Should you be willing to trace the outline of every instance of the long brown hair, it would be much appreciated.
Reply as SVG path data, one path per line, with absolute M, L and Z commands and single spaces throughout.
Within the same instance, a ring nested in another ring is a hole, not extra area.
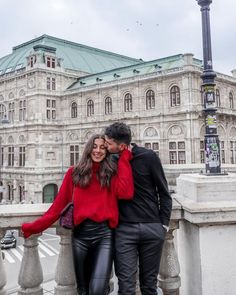
M 81 158 L 78 164 L 76 165 L 72 174 L 73 181 L 75 185 L 78 185 L 83 188 L 89 185 L 92 177 L 92 172 L 93 162 L 91 158 L 91 154 L 93 149 L 95 140 L 98 139 L 103 139 L 105 143 L 105 139 L 104 135 L 98 134 L 96 134 L 91 136 L 86 144 Z M 112 176 L 116 173 L 116 164 L 112 161 L 111 160 L 107 150 L 107 152 L 106 157 L 100 162 L 100 166 L 98 171 L 97 176 L 102 187 L 109 187 L 110 185 L 111 180 Z

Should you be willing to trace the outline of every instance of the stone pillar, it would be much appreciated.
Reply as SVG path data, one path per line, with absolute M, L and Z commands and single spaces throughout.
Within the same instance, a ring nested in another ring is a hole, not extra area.
M 20 285 L 20 289 L 18 291 L 18 295 L 24 295 L 28 294 L 33 295 L 43 295 L 43 287 L 42 289 L 41 284 L 43 281 L 43 273 L 41 264 L 38 252 L 38 236 L 40 235 L 34 235 L 24 241 L 24 252 L 20 270 L 18 280 L 18 284 Z
M 179 229 L 177 233 L 178 251 L 181 270 L 181 295 L 230 295 L 235 293 L 236 287 L 236 256 L 235 252 L 236 246 L 236 174 L 223 175 L 209 176 L 201 174 L 182 174 L 177 180 L 177 190 L 176 199 L 182 207 L 182 219 L 179 224 Z
M 164 244 L 161 261 L 159 275 L 158 279 L 159 281 L 159 285 L 162 290 L 164 295 L 179 295 L 179 290 L 181 283 L 179 273 L 180 275 L 180 268 L 177 253 L 175 249 L 173 231 L 178 228 L 178 222 L 171 221 L 169 231 L 167 232 Z
M 5 286 L 7 282 L 6 279 L 6 274 L 5 269 L 3 263 L 3 253 L 0 247 L 0 295 L 5 295 L 7 294 L 5 290 L 4 291 L 4 286 Z M 1 229 L 0 230 L 0 240 L 2 239 L 5 233 L 5 230 Z
M 56 231 L 57 233 L 60 237 L 60 250 L 58 258 L 57 268 L 56 269 L 55 280 L 57 284 L 54 289 L 55 293 L 53 294 L 58 295 L 76 295 L 77 293 L 75 279 L 73 259 L 72 255 L 71 238 L 71 231 L 60 227 L 58 227 Z

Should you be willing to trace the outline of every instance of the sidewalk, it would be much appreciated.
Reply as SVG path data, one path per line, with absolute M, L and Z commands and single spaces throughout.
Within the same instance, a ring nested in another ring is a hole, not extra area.
M 50 280 L 46 282 L 43 282 L 42 284 L 43 290 L 43 294 L 54 294 L 54 287 L 56 284 L 54 280 Z M 17 295 L 17 292 L 13 291 L 13 292 L 6 293 L 9 295 Z

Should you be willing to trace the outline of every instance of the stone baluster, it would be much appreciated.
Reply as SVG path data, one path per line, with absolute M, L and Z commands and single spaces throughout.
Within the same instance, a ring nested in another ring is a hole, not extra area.
M 1 250 L 1 246 L 0 248 L 0 295 L 5 295 L 7 294 L 5 290 L 4 291 L 4 286 L 5 286 L 7 282 L 6 278 L 6 274 L 5 269 L 3 263 L 3 252 Z M 1 229 L 0 230 L 0 240 L 2 239 L 5 233 L 5 230 Z
M 178 228 L 178 222 L 171 221 L 170 226 L 170 228 L 166 236 L 161 260 L 160 269 L 158 280 L 159 280 L 159 285 L 162 290 L 164 295 L 179 295 L 179 290 L 181 283 L 179 273 L 180 275 L 180 268 L 177 253 L 175 249 L 174 242 L 174 240 L 173 231 Z
M 53 294 L 58 295 L 76 295 L 77 293 L 75 279 L 73 259 L 72 255 L 71 238 L 71 232 L 72 231 L 58 227 L 56 231 L 57 233 L 60 237 L 60 250 L 56 269 L 55 280 L 57 284 L 54 289 L 55 293 Z
M 18 291 L 18 295 L 24 295 L 28 294 L 33 295 L 43 295 L 43 289 L 41 285 L 43 281 L 43 273 L 41 264 L 38 252 L 38 236 L 40 235 L 34 235 L 29 238 L 24 240 L 24 252 L 20 270 L 18 280 L 18 284 L 20 285 L 20 289 Z

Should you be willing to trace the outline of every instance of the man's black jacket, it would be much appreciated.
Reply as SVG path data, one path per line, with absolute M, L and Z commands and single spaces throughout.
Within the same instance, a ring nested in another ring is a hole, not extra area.
M 169 193 L 167 183 L 161 162 L 156 153 L 152 151 L 134 144 L 132 151 L 133 157 L 131 161 L 132 170 L 133 174 L 135 191 L 134 192 L 134 199 L 131 201 L 119 201 L 120 222 L 159 222 L 165 225 L 169 224 L 172 206 L 172 199 Z

